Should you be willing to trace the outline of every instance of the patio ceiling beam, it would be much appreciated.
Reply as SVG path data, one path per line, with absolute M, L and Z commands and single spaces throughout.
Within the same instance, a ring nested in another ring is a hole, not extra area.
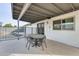
M 40 18 L 42 16 L 38 16 L 31 14 L 25 14 L 25 16 L 31 16 L 29 17 L 33 16 L 32 17 Z
M 54 7 L 58 9 L 64 13 L 67 12 L 65 11 L 54 3 L 51 3 Z
M 38 22 L 49 18 L 51 17 L 49 17 L 40 19 L 34 21 L 33 23 Z
M 30 10 L 32 11 L 27 11 L 28 13 L 35 14 L 39 16 L 45 17 L 48 16 L 53 16 L 45 13 L 40 12 L 36 10 Z
M 21 10 L 22 8 L 22 7 L 14 5 L 13 7 L 16 11 L 17 8 L 17 10 Z
M 20 6 L 18 7 L 23 7 L 24 3 L 13 3 L 13 5 Z
M 37 17 L 26 15 L 26 18 L 37 19 L 41 17 Z
M 42 19 L 40 18 L 42 17 L 37 17 L 26 15 L 21 18 L 26 19 L 28 19 L 28 17 L 30 21 L 35 21 L 33 20 Z M 44 17 L 41 18 L 45 18 L 46 17 Z
M 70 5 L 72 9 L 72 11 L 75 11 L 76 10 L 74 4 L 72 2 Z
M 21 18 L 28 9 L 30 7 L 31 3 L 27 3 L 25 4 L 24 4 L 23 8 L 18 18 L 20 21 Z
M 32 22 L 33 19 L 28 18 L 24 17 L 23 18 L 22 16 L 21 21 L 26 21 L 27 19 L 27 22 Z
M 36 21 L 40 19 L 43 19 L 41 20 L 51 18 L 50 16 L 45 17 L 37 16 L 33 15 L 35 14 L 27 14 L 29 13 L 25 14 L 25 18 L 28 19 L 26 18 L 34 19 L 32 21 L 36 20 Z
M 32 4 L 35 6 L 39 8 L 47 11 L 51 13 L 57 14 L 59 14 L 55 12 L 46 8 L 36 4 Z
M 32 21 L 36 20 L 46 18 L 44 17 L 38 17 L 28 16 L 25 18 L 35 19 Z
M 14 13 L 18 13 L 19 15 L 20 11 L 15 10 L 15 11 L 12 12 Z

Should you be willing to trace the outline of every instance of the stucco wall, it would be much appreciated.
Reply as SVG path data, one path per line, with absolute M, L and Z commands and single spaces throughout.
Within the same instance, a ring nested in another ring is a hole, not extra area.
M 52 19 L 47 19 L 36 23 L 32 24 L 33 27 L 37 27 L 37 23 L 45 22 L 43 23 L 45 23 L 44 27 L 45 25 L 45 34 L 48 40 L 49 39 L 54 40 L 60 42 L 70 45 L 77 47 L 79 47 L 79 10 L 77 11 L 76 11 L 65 14 L 58 16 L 50 18 Z M 53 20 L 57 20 L 66 18 L 70 18 L 68 17 L 74 17 L 75 23 L 75 30 L 53 30 Z M 48 21 L 48 25 L 47 23 Z

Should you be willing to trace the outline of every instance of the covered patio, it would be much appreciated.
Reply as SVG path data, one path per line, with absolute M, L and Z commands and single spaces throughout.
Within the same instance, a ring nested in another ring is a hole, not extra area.
M 17 20 L 17 24 L 18 26 L 17 31 L 17 35 L 21 34 L 20 33 L 19 29 L 20 30 L 19 24 L 20 25 L 19 21 L 29 22 L 30 23 L 30 27 L 26 26 L 25 28 L 24 26 L 24 31 L 22 30 L 23 28 L 21 29 L 23 33 L 22 32 L 23 36 L 21 39 L 18 35 L 17 37 L 19 37 L 12 40 L 1 41 L 0 46 L 0 55 L 5 56 L 3 55 L 8 56 L 15 56 L 20 55 L 18 56 L 24 55 L 22 56 L 31 55 L 46 55 L 61 56 L 59 55 L 68 56 L 79 56 L 79 50 L 78 46 L 79 46 L 78 44 L 79 42 L 77 41 L 78 40 L 78 36 L 77 37 L 78 33 L 79 32 L 74 32 L 77 30 L 72 29 L 69 31 L 66 30 L 62 31 L 58 30 L 60 31 L 54 30 L 50 25 L 54 22 L 50 21 L 53 18 L 57 20 L 58 19 L 65 18 L 63 17 L 66 13 L 65 19 L 66 17 L 71 17 L 76 15 L 76 18 L 75 18 L 77 21 L 75 22 L 78 22 L 77 18 L 78 20 L 79 13 L 78 15 L 79 11 L 76 10 L 79 10 L 79 4 L 77 3 L 44 3 L 46 4 L 42 3 L 12 3 L 11 5 L 12 9 L 12 13 L 13 19 Z M 47 48 L 44 49 L 44 52 L 41 47 L 30 47 L 30 50 L 28 50 L 26 46 L 27 38 L 24 37 L 25 35 L 26 37 L 29 32 L 32 34 L 40 34 L 38 33 L 45 35 L 46 35 Z M 42 25 L 41 25 L 42 31 L 37 30 L 41 28 L 36 27 L 38 26 L 40 27 L 37 23 L 41 24 L 40 23 L 40 21 Z M 77 26 L 76 26 L 78 30 L 78 25 L 79 24 L 76 24 Z M 9 39 L 13 39 L 11 38 L 15 36 L 13 36 Z M 67 16 L 66 12 L 67 13 L 69 14 Z M 73 33 L 77 33 L 77 35 L 75 34 Z M 73 34 L 75 37 L 73 38 Z M 14 35 L 13 31 L 11 34 L 13 33 Z M 27 29 L 29 30 L 28 32 Z M 64 38 L 67 38 L 67 40 L 66 39 Z M 77 39 L 77 40 L 75 40 L 74 39 Z M 69 40 L 71 41 L 66 41 Z M 31 28 L 29 29 L 27 28 Z M 75 38 L 76 36 L 77 38 Z M 44 21 L 45 20 L 47 21 Z M 70 35 L 72 36 L 69 36 Z M 57 41 L 58 40 L 60 41 Z M 66 43 L 68 44 L 65 44 Z
M 20 25 L 19 21 L 21 21 L 30 22 L 32 26 L 32 24 L 40 23 L 42 21 L 46 20 L 47 22 L 45 23 L 49 25 L 50 26 L 46 27 L 47 28 L 42 31 L 44 31 L 43 34 L 47 36 L 47 35 L 44 30 L 48 29 L 49 32 L 50 27 L 51 27 L 48 21 L 54 17 L 54 18 L 58 16 L 60 16 L 57 18 L 63 18 L 64 19 L 62 15 L 64 15 L 68 13 L 70 13 L 70 14 L 71 15 L 64 17 L 66 18 L 67 17 L 71 17 L 77 13 L 77 12 L 74 14 L 75 11 L 79 10 L 79 4 L 77 3 L 44 3 L 46 4 L 42 3 L 25 3 L 27 4 L 23 3 L 13 3 L 11 4 L 12 8 L 12 11 L 13 19 L 16 19 L 17 20 L 18 28 L 19 29 L 19 23 Z M 21 47 L 20 48 L 20 49 L 24 49 L 23 53 L 26 55 L 27 54 L 42 54 L 46 55 L 44 54 L 49 55 L 79 55 L 79 48 L 76 48 L 70 45 L 65 45 L 67 44 L 60 43 L 54 40 L 49 40 L 49 38 L 47 38 L 47 47 L 48 45 L 47 49 L 44 50 L 46 51 L 42 51 L 41 48 L 35 48 L 31 47 L 30 51 L 27 50 L 27 48 L 25 48 L 25 45 Z M 32 34 L 35 33 L 35 32 L 37 30 L 38 26 L 37 28 L 37 25 L 34 25 L 34 28 L 35 26 L 36 30 L 34 31 L 33 30 L 33 26 L 32 28 Z M 24 39 L 22 39 L 17 42 L 19 43 L 21 41 L 22 44 L 26 44 L 22 42 L 25 42 Z M 71 14 L 72 11 L 74 13 L 72 14 Z M 20 52 L 22 51 L 17 50 Z M 18 32 L 19 35 L 19 30 Z M 39 30 L 38 32 L 40 32 Z M 48 36 L 50 36 L 49 34 Z M 63 42 L 62 40 L 61 42 Z M 26 33 L 27 35 L 27 32 Z

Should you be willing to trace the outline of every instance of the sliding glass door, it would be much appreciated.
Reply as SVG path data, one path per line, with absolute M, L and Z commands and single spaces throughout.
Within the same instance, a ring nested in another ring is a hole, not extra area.
M 44 34 L 44 23 L 38 23 L 37 26 L 37 33 L 40 34 Z

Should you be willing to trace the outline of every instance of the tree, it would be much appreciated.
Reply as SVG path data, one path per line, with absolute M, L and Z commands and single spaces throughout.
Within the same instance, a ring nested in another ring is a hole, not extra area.
M 6 24 L 2 27 L 13 27 L 11 23 L 7 23 L 9 24 Z

